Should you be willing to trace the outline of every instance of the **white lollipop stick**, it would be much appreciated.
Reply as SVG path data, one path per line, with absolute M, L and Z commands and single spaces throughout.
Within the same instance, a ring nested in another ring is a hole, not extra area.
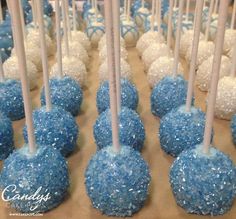
M 11 10 L 12 25 L 14 30 L 13 34 L 14 34 L 15 41 L 17 49 L 16 52 L 18 60 L 19 69 L 20 77 L 21 77 L 22 89 L 24 104 L 26 122 L 27 128 L 29 147 L 29 151 L 31 154 L 35 153 L 36 149 L 35 141 L 34 130 L 32 115 L 32 108 L 31 101 L 30 97 L 29 84 L 27 76 L 27 72 L 26 61 L 24 44 L 23 33 L 21 25 L 20 12 L 19 14 L 20 9 L 19 0 L 15 0 L 13 1 L 9 1 L 10 6 Z
M 5 80 L 3 67 L 1 54 L 0 56 L 0 82 L 4 82 Z
M 194 87 L 195 73 L 196 69 L 196 65 L 198 49 L 200 35 L 201 27 L 201 21 L 202 15 L 201 17 L 203 6 L 204 0 L 198 0 L 196 4 L 197 11 L 196 12 L 195 17 L 194 36 L 192 46 L 191 60 L 190 64 L 190 68 L 188 84 L 188 88 L 186 104 L 186 111 L 190 113 Z
M 116 0 L 112 0 L 113 21 L 114 33 L 114 39 L 115 57 L 115 70 L 116 76 L 117 102 L 117 108 L 118 114 L 119 114 L 121 107 L 121 94 L 120 75 L 120 2 Z
M 146 2 L 143 0 L 141 2 L 141 7 L 144 8 L 144 4 Z
M 159 2 L 158 7 L 158 18 L 160 26 L 160 33 L 162 33 L 162 27 L 161 29 L 162 20 L 161 16 L 162 6 L 162 0 L 157 1 Z
M 230 28 L 233 29 L 234 29 L 235 20 L 236 8 L 236 1 L 234 1 L 232 15 L 231 19 L 231 23 Z
M 31 0 L 32 13 L 33 17 L 34 27 L 37 28 L 37 15 L 35 3 L 35 0 Z
M 155 21 L 157 22 L 158 30 L 159 35 L 160 33 L 160 26 L 159 13 L 159 9 L 158 11 L 159 7 L 159 0 L 157 0 L 155 6 Z
M 55 8 L 56 24 L 56 35 L 57 51 L 57 63 L 58 71 L 58 75 L 61 79 L 63 77 L 62 70 L 62 57 L 61 42 L 60 25 L 60 11 L 59 0 L 55 0 Z
M 62 0 L 62 10 L 63 24 L 63 28 L 64 38 L 65 38 L 64 40 L 66 52 L 66 56 L 69 57 L 69 44 L 68 33 L 68 29 L 66 15 L 66 5 L 65 0 Z
M 26 30 L 25 25 L 24 14 L 22 4 L 20 4 L 20 12 L 21 20 L 21 24 L 23 31 L 23 35 L 25 41 L 26 38 Z M 21 3 L 21 0 L 20 1 Z
M 127 0 L 124 0 L 124 14 L 126 18 L 127 16 Z
M 131 0 L 127 0 L 127 20 L 130 21 L 130 10 Z
M 209 97 L 207 106 L 206 119 L 204 135 L 203 147 L 203 151 L 206 155 L 207 154 L 209 153 L 209 149 L 211 142 L 211 136 L 213 124 L 214 116 L 214 111 L 216 99 L 218 82 L 222 55 L 224 39 L 225 30 L 225 26 L 227 19 L 229 0 L 223 0 L 225 1 L 220 1 L 219 12 L 219 16 L 217 32 L 216 39 L 214 55 L 213 62 L 211 78 L 211 83 L 209 93 Z
M 185 21 L 188 22 L 189 18 L 189 14 L 190 4 L 190 0 L 187 0 L 186 3 L 186 14 Z
M 38 19 L 39 27 L 40 40 L 41 52 L 42 61 L 43 71 L 43 76 L 45 92 L 46 106 L 46 110 L 49 111 L 50 111 L 52 107 L 51 100 L 49 82 L 48 63 L 47 55 L 47 51 L 45 35 L 44 23 L 43 14 L 43 8 L 42 1 L 36 1 Z
M 3 21 L 3 16 L 2 5 L 0 1 L 0 23 L 4 22 Z
M 215 0 L 215 2 L 213 14 L 217 14 L 218 8 L 219 0 Z
M 230 72 L 231 77 L 236 77 L 236 42 L 235 40 L 233 51 L 232 63 L 231 68 L 231 74 Z
M 95 19 L 97 23 L 98 14 L 97 1 L 98 0 L 95 0 Z
M 180 44 L 181 34 L 182 24 L 183 12 L 184 4 L 184 0 L 180 0 L 179 7 L 179 11 L 177 25 L 176 40 L 175 44 L 174 59 L 173 74 L 176 76 L 178 73 L 179 54 Z
M 174 8 L 177 8 L 178 2 L 178 0 L 174 0 Z
M 213 11 L 214 4 L 214 0 L 210 0 L 210 5 L 208 15 L 206 26 L 205 35 L 205 41 L 208 41 L 209 36 L 209 32 L 211 23 L 211 19 Z
M 154 18 L 155 14 L 154 16 L 155 10 L 155 4 L 156 0 L 152 0 L 152 5 L 151 18 L 151 31 L 154 31 Z
M 72 41 L 71 27 L 70 23 L 69 12 L 69 7 L 68 0 L 64 0 L 65 2 L 65 13 L 67 25 L 67 30 L 70 42 L 71 41 Z
M 115 152 L 120 152 L 119 135 L 118 123 L 117 102 L 116 85 L 115 64 L 114 43 L 113 33 L 114 27 L 113 29 L 112 14 L 112 1 L 108 0 L 105 0 L 105 17 L 106 35 L 107 49 L 108 59 L 109 79 L 110 100 L 111 113 L 112 133 L 113 147 Z
M 169 49 L 170 52 L 171 50 L 172 34 L 172 24 L 173 8 L 173 2 L 174 4 L 173 0 L 169 0 L 169 9 L 168 18 L 168 22 L 167 37 L 167 45 Z
M 198 7 L 196 3 L 195 5 L 194 15 L 193 26 L 194 29 L 196 21 L 197 11 L 197 7 Z M 204 6 L 203 5 L 203 7 L 204 7 Z M 201 13 L 202 13 L 202 12 L 201 11 Z
M 75 32 L 77 28 L 76 27 L 76 5 L 75 0 L 72 0 L 72 6 L 73 20 L 73 29 Z

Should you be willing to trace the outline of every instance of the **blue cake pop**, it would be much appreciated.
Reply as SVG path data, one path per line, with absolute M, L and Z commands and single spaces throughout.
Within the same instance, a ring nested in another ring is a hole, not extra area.
M 36 141 L 38 145 L 43 145 L 52 146 L 56 149 L 60 151 L 63 156 L 67 156 L 73 152 L 76 146 L 77 136 L 78 138 L 79 131 L 78 127 L 74 118 L 71 114 L 60 107 L 54 107 L 49 111 L 46 110 L 46 107 L 41 107 L 43 108 L 38 109 L 33 112 L 33 117 Z M 23 132 L 25 141 L 28 142 L 27 130 L 25 125 Z
M 1 60 L 2 58 L 2 63 L 4 63 L 9 56 L 4 52 L 5 51 L 0 50 Z
M 191 106 L 190 112 L 185 111 L 187 106 L 183 105 L 178 108 L 171 111 L 161 118 L 160 124 L 159 135 L 161 147 L 166 153 L 176 157 L 183 151 L 201 143 L 203 140 L 205 125 L 205 114 L 201 110 Z
M 43 5 L 43 10 L 44 14 L 50 17 L 53 15 L 53 8 L 51 4 L 51 2 L 50 4 L 48 0 L 44 0 Z
M 235 114 L 232 118 L 231 124 L 231 128 L 233 140 L 233 141 L 236 146 L 236 116 Z
M 85 174 L 85 182 L 87 193 L 91 200 L 93 207 L 98 209 L 103 213 L 109 216 L 118 216 L 122 217 L 131 216 L 142 208 L 147 198 L 149 184 L 151 179 L 148 166 L 139 153 L 131 148 L 126 146 L 121 146 L 120 152 L 114 152 L 113 147 L 106 147 L 99 151 L 93 156 L 88 165 Z
M 0 160 L 2 160 L 6 159 L 13 150 L 14 149 L 13 132 L 12 124 L 11 120 L 7 117 L 1 112 L 0 113 Z
M 203 153 L 203 145 L 199 145 L 194 148 L 192 148 L 181 153 L 179 157 L 173 163 L 170 170 L 170 183 L 175 198 L 178 205 L 185 209 L 189 213 L 193 213 L 203 215 L 210 215 L 212 216 L 221 215 L 227 212 L 232 206 L 236 193 L 236 170 L 235 166 L 230 158 L 222 152 L 210 146 L 209 154 Z
M 3 51 L 8 55 L 12 54 L 11 53 L 11 51 L 13 47 L 13 40 L 11 35 L 7 35 L 3 36 L 0 35 L 0 47 L 2 51 Z
M 186 102 L 187 92 L 187 83 L 182 76 L 178 75 L 179 76 L 167 76 L 163 78 L 160 82 L 155 85 L 152 91 L 151 96 L 151 110 L 153 114 L 153 115 L 157 116 L 161 118 L 162 117 L 173 109 L 178 107 L 182 105 Z
M 134 111 L 126 107 L 122 107 L 120 112 L 119 115 L 119 135 L 120 143 L 124 145 L 127 145 L 132 147 L 136 150 L 140 151 L 142 150 L 145 138 L 145 131 L 144 126 L 138 114 Z M 97 149 L 99 150 L 112 144 L 112 139 L 111 114 L 110 109 L 108 109 L 99 116 L 96 121 L 93 128 L 94 137 L 97 145 Z
M 71 78 L 67 76 L 66 76 L 62 78 L 57 78 L 57 77 L 50 79 L 49 83 L 51 91 L 51 96 L 52 104 L 56 106 L 60 106 L 61 107 L 72 114 L 73 116 L 77 116 L 80 110 L 81 105 L 83 100 L 83 94 L 82 90 L 80 86 L 76 81 Z M 41 104 L 44 105 L 46 104 L 44 88 L 43 87 L 41 94 Z
M 69 185 L 69 178 L 68 169 L 66 161 L 59 151 L 56 150 L 52 147 L 44 146 L 40 146 L 34 154 L 29 154 L 28 145 L 26 145 L 20 149 L 14 151 L 4 162 L 0 177 L 0 187 L 2 191 L 2 196 L 6 202 L 8 200 L 12 207 L 21 212 L 28 213 L 40 213 L 48 211 L 58 206 L 64 199 L 67 194 L 67 192 Z M 10 199 L 16 195 L 19 197 L 37 197 L 35 198 Z M 40 195 L 44 199 L 39 199 Z
M 131 16 L 135 16 L 134 15 L 142 6 L 142 1 L 141 0 L 137 0 L 133 2 L 131 6 Z M 144 3 L 144 7 L 149 9 L 150 8 L 150 4 L 146 2 Z
M 136 110 L 138 103 L 138 92 L 134 84 L 133 84 L 129 81 L 126 79 L 121 79 L 121 106 L 123 107 L 127 107 L 131 109 Z M 110 104 L 109 87 L 109 83 L 110 82 L 106 81 L 102 83 L 101 84 L 97 92 L 96 100 L 97 108 L 99 114 L 106 110 L 106 109 L 110 108 Z
M 14 120 L 18 120 L 24 118 L 24 106 L 23 102 L 22 91 L 20 82 L 16 80 L 9 79 L 2 82 L 0 82 L 0 111 L 4 113 L 7 117 L 14 121 Z

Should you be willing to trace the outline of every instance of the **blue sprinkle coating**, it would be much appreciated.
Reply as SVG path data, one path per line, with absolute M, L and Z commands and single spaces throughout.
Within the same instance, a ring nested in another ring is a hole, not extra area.
M 182 76 L 178 75 L 179 76 L 167 76 L 163 78 L 160 82 L 155 85 L 152 91 L 151 96 L 151 110 L 153 115 L 161 118 L 162 117 L 173 109 L 178 107 L 182 105 L 186 102 L 187 94 L 187 82 Z
M 72 114 L 73 116 L 77 116 L 80 110 L 81 105 L 83 100 L 83 93 L 81 88 L 79 84 L 73 79 L 70 77 L 66 76 L 62 78 L 53 77 L 55 78 L 50 79 L 49 83 L 51 91 L 51 96 L 52 104 L 61 107 Z M 46 104 L 44 88 L 43 87 L 41 94 L 41 104 L 44 105 Z
M 124 107 L 122 107 L 119 116 L 119 135 L 120 143 L 134 148 L 136 150 L 141 151 L 143 147 L 145 139 L 145 131 L 144 126 L 138 114 L 134 111 L 128 108 Z M 93 130 L 95 141 L 97 145 L 97 149 L 99 150 L 112 144 L 112 135 L 111 118 L 111 114 L 110 109 L 108 109 L 99 116 L 96 121 L 94 125 Z
M 24 111 L 24 107 L 22 93 L 21 84 L 20 82 L 16 80 L 9 79 L 2 82 L 0 82 L 0 111 L 4 113 L 7 117 L 14 121 L 14 120 L 18 120 L 24 118 L 25 115 Z
M 232 136 L 234 144 L 236 145 L 236 116 L 235 114 L 232 118 L 231 125 Z
M 130 216 L 142 208 L 148 195 L 148 188 L 151 179 L 148 166 L 139 153 L 127 146 L 122 146 L 119 153 L 114 152 L 112 147 L 107 147 L 97 152 L 91 159 L 85 173 L 85 182 L 87 193 L 90 198 L 94 208 L 109 216 L 118 216 L 123 217 Z
M 203 140 L 205 125 L 205 113 L 199 109 L 192 107 L 190 112 L 186 112 L 186 106 L 184 105 L 176 109 L 174 109 L 163 117 L 160 122 L 159 136 L 161 147 L 166 153 L 176 157 L 183 151 L 201 143 Z
M 2 63 L 4 63 L 8 58 L 9 57 L 4 51 L 0 50 L 1 60 L 2 58 Z
M 121 79 L 121 106 L 123 107 L 127 107 L 131 109 L 136 110 L 136 109 L 138 105 L 139 98 L 138 96 L 138 92 L 134 84 L 132 84 L 129 80 L 125 79 Z M 104 81 L 100 86 L 97 92 L 96 100 L 97 108 L 99 114 L 106 110 L 106 109 L 110 108 L 110 104 L 109 87 L 109 83 L 108 81 Z
M 230 158 L 222 152 L 212 147 L 210 149 L 210 154 L 203 154 L 203 145 L 199 145 L 194 148 L 184 151 L 173 163 L 170 170 L 170 182 L 173 193 L 177 203 L 189 213 L 193 213 L 203 215 L 213 215 L 211 216 L 221 215 L 227 212 L 231 207 L 236 194 L 236 170 L 235 166 Z
M 78 127 L 74 118 L 71 114 L 60 107 L 54 107 L 48 112 L 45 106 L 41 108 L 34 111 L 33 114 L 34 128 L 36 141 L 38 145 L 43 145 L 52 146 L 56 149 L 60 151 L 63 156 L 67 156 L 73 152 L 76 146 L 77 136 L 78 138 L 79 131 Z M 25 142 L 28 142 L 27 130 L 25 125 L 23 131 Z
M 21 212 L 28 213 L 39 213 L 48 211 L 58 206 L 64 199 L 67 194 L 67 192 L 69 185 L 69 177 L 67 163 L 63 156 L 58 151 L 51 147 L 39 146 L 35 154 L 30 154 L 28 150 L 28 145 L 24 145 L 24 147 L 18 150 L 15 150 L 4 162 L 2 171 L 0 177 L 0 186 L 2 190 L 8 186 L 12 185 L 16 185 L 16 190 L 14 193 L 12 186 L 3 194 L 5 199 L 8 197 L 10 198 L 15 195 L 18 190 L 20 198 L 24 195 L 33 196 L 40 187 L 39 195 L 46 198 L 48 193 L 50 198 L 40 201 L 34 199 L 12 200 L 9 201 L 12 207 Z
M 131 6 L 131 16 L 134 16 L 138 10 L 142 7 L 142 3 L 141 0 L 137 0 L 133 2 Z M 150 4 L 146 2 L 144 3 L 144 7 L 149 9 L 150 8 Z
M 44 14 L 50 17 L 53 15 L 53 8 L 51 4 L 51 2 L 50 4 L 48 0 L 44 0 L 43 4 L 43 8 Z
M 12 124 L 11 120 L 2 113 L 0 111 L 0 160 L 2 160 L 6 159 L 13 150 L 14 149 L 13 132 Z
M 11 51 L 13 47 L 13 39 L 11 35 L 6 35 L 4 36 L 0 35 L 0 47 L 2 51 L 3 51 L 8 55 L 12 54 L 11 53 Z

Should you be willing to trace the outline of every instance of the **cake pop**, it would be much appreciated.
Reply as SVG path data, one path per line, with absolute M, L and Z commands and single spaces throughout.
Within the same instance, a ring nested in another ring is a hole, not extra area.
M 98 50 L 100 51 L 106 44 L 106 34 L 104 34 L 101 38 L 98 45 Z M 125 48 L 126 47 L 125 42 L 125 41 L 121 36 L 120 38 L 120 47 L 124 47 Z
M 170 171 L 170 182 L 173 194 L 178 205 L 182 207 L 189 213 L 193 213 L 203 215 L 209 215 L 214 216 L 226 213 L 232 205 L 236 194 L 236 171 L 235 166 L 230 158 L 222 152 L 218 150 L 211 145 L 211 139 L 214 116 L 214 104 L 216 96 L 218 76 L 221 56 L 223 45 L 224 30 L 227 17 L 228 5 L 229 2 L 224 1 L 220 1 L 220 13 L 218 26 L 218 30 L 216 38 L 216 47 L 212 71 L 211 91 L 207 108 L 206 119 L 203 143 L 182 152 L 172 165 Z
M 212 66 L 213 60 L 213 56 L 210 56 L 209 58 L 204 61 L 203 62 L 199 67 L 197 71 L 196 78 L 196 83 L 200 90 L 204 91 L 208 91 L 209 89 L 210 82 L 211 76 L 211 68 L 208 67 L 211 66 Z M 229 58 L 225 56 L 222 56 L 222 59 L 220 69 L 220 73 L 219 77 L 221 78 L 230 74 L 230 70 L 231 62 Z
M 0 113 L 0 149 L 0 160 L 2 160 L 6 159 L 9 155 L 14 149 L 13 133 L 13 129 L 11 120 L 7 117 L 1 112 Z
M 128 62 L 126 61 L 122 58 L 121 57 L 120 64 L 120 69 L 121 67 L 120 74 L 121 72 L 121 77 L 128 80 L 131 80 L 132 76 L 132 73 L 131 68 Z M 98 71 L 99 75 L 100 82 L 104 82 L 104 81 L 108 80 L 109 75 L 108 72 L 109 74 L 108 70 L 107 61 L 106 59 L 100 66 Z
M 121 79 L 121 106 L 123 107 L 127 107 L 131 109 L 136 110 L 138 103 L 138 93 L 136 88 L 134 84 L 133 84 L 129 81 L 125 79 Z M 96 102 L 97 104 L 97 109 L 100 115 L 100 113 L 101 113 L 110 107 L 109 89 L 109 85 L 108 81 L 102 82 L 97 92 Z
M 142 4 L 140 8 L 135 12 L 133 16 L 136 23 L 139 29 L 140 28 L 142 31 L 143 29 L 143 28 L 145 21 L 150 14 L 150 13 L 149 9 L 144 6 L 145 3 L 144 0 L 142 0 L 141 4 L 142 2 Z
M 32 214 L 46 212 L 59 205 L 64 199 L 67 194 L 69 183 L 68 168 L 65 160 L 60 153 L 51 147 L 45 146 L 36 147 L 34 136 L 34 131 L 32 119 L 32 107 L 30 101 L 30 96 L 27 81 L 27 70 L 25 64 L 25 59 L 23 37 L 22 28 L 20 23 L 19 6 L 19 1 L 9 1 L 13 23 L 15 44 L 18 49 L 17 54 L 19 60 L 22 59 L 19 63 L 19 71 L 21 75 L 26 115 L 26 120 L 29 136 L 29 144 L 25 144 L 22 148 L 14 151 L 4 162 L 0 177 L 0 186 L 2 193 L 3 200 L 9 202 L 12 207 L 21 212 Z M 26 198 L 29 197 L 35 197 L 36 194 L 42 197 L 40 202 L 38 198 Z M 24 198 L 10 198 L 16 196 Z
M 11 35 L 0 35 L 0 47 L 1 51 L 5 52 L 8 55 L 12 54 L 11 53 L 11 51 L 13 47 L 13 41 Z
M 234 144 L 236 145 L 236 116 L 235 114 L 232 118 L 231 125 L 232 136 Z
M 131 7 L 131 16 L 135 16 L 134 15 L 142 6 L 142 0 L 136 0 L 132 2 Z M 150 9 L 150 4 L 149 3 L 145 1 L 144 3 L 144 7 L 148 9 L 149 7 Z
M 96 22 L 92 22 L 91 25 L 90 23 L 86 29 L 86 33 L 88 37 L 89 38 L 92 45 L 92 46 L 96 48 L 98 44 L 98 43 L 105 32 L 105 28 L 103 23 Z
M 87 52 L 89 52 L 91 48 L 91 44 L 87 36 L 84 32 L 80 31 L 71 31 L 71 38 L 72 36 L 71 41 L 74 42 L 72 41 L 78 42 L 82 45 Z

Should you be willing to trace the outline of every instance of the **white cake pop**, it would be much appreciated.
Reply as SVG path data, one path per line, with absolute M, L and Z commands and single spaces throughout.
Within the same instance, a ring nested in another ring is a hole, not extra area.
M 227 76 L 220 79 L 218 85 L 217 95 L 215 108 L 215 112 L 216 116 L 222 119 L 232 120 L 231 119 L 234 114 L 236 114 L 236 77 L 233 77 Z
M 18 60 L 16 56 L 12 56 L 6 60 L 3 65 L 4 71 L 6 75 L 6 79 L 7 78 L 13 79 L 20 80 L 20 78 L 18 66 Z M 28 80 L 29 78 L 30 88 L 31 90 L 35 88 L 37 85 L 38 72 L 36 67 L 33 63 L 33 62 L 27 59 L 26 60 L 27 70 Z
M 69 46 L 70 56 L 74 56 L 78 58 L 87 66 L 89 61 L 89 58 L 87 52 L 84 47 L 80 43 L 76 42 L 70 42 Z M 66 47 L 64 41 L 62 44 L 62 52 L 63 58 L 66 54 Z
M 144 33 L 139 39 L 137 43 L 136 47 L 140 55 L 142 55 L 145 50 L 151 45 L 155 43 L 164 43 L 165 41 L 164 37 L 162 37 L 164 36 L 155 31 L 149 31 L 145 33 Z
M 106 34 L 104 34 L 101 38 L 98 45 L 98 50 L 101 50 L 104 46 L 105 44 L 106 46 Z M 121 36 L 120 39 L 120 46 L 125 48 L 126 47 L 125 42 L 125 41 Z
M 181 36 L 180 47 L 180 53 L 181 57 L 185 57 L 186 54 L 189 47 L 193 48 L 192 47 L 192 43 L 194 34 L 194 31 L 193 30 L 189 30 L 187 31 Z M 204 36 L 201 32 L 200 34 L 200 40 L 203 40 L 204 38 Z
M 121 22 L 121 34 L 125 41 L 126 45 L 126 46 L 131 47 L 135 46 L 139 37 L 139 34 L 138 29 L 135 23 L 131 20 L 125 20 Z
M 84 86 L 86 82 L 87 74 L 86 66 L 84 64 L 81 60 L 75 57 L 71 56 L 69 57 L 65 56 L 62 60 L 63 70 L 63 76 L 69 76 L 78 82 L 82 86 Z M 50 74 L 50 77 L 54 77 L 58 76 L 58 67 L 56 62 L 52 67 Z
M 151 45 L 143 52 L 142 59 L 144 63 L 145 68 L 146 72 L 150 67 L 153 62 L 162 56 L 169 56 L 169 50 L 168 46 L 164 43 L 156 43 Z
M 125 59 L 121 58 L 120 61 L 120 69 L 121 77 L 126 79 L 131 80 L 132 76 L 132 73 L 131 68 L 129 64 Z M 99 76 L 100 82 L 103 82 L 109 79 L 109 74 L 108 70 L 107 59 L 105 59 L 103 63 L 100 65 L 98 73 L 99 73 Z
M 134 14 L 134 18 L 136 23 L 139 29 L 140 28 L 142 30 L 143 30 L 145 21 L 150 14 L 150 12 L 148 8 L 144 7 L 140 7 L 136 13 Z
M 101 63 L 103 63 L 107 57 L 107 47 L 105 44 L 101 50 L 100 49 L 99 55 L 99 59 Z M 127 48 L 121 47 L 120 50 L 120 55 L 123 59 L 127 60 L 128 58 L 128 53 L 126 49 Z
M 223 50 L 224 54 L 227 54 L 234 45 L 236 41 L 236 30 L 234 29 L 227 29 L 225 32 L 224 45 Z
M 34 29 L 30 30 L 27 36 L 26 41 L 26 47 L 27 45 L 27 44 L 34 45 L 34 47 L 39 47 L 40 43 L 40 39 L 38 30 L 37 29 Z M 50 37 L 46 34 L 45 37 L 46 37 L 46 41 L 47 51 L 49 56 L 54 54 L 54 47 L 53 42 Z
M 162 56 L 152 63 L 148 71 L 147 76 L 148 82 L 151 88 L 152 88 L 158 83 L 166 76 L 168 76 L 173 75 L 173 71 L 174 59 L 173 57 L 166 56 Z M 178 74 L 183 75 L 183 67 L 181 63 L 179 63 L 178 68 Z
M 204 91 L 208 91 L 209 89 L 211 77 L 211 72 L 212 70 L 210 66 L 212 66 L 213 62 L 213 55 L 211 56 L 202 62 L 197 71 L 196 79 L 196 83 L 200 90 Z M 229 75 L 230 71 L 231 62 L 229 58 L 225 56 L 222 56 L 221 63 L 221 65 L 219 77 L 221 78 Z
M 197 65 L 203 64 L 201 63 L 208 58 L 213 54 L 214 50 L 215 47 L 213 42 L 209 41 L 207 41 L 203 40 L 205 41 L 200 41 L 199 43 L 198 54 L 197 61 Z M 190 63 L 192 48 L 193 47 L 189 47 L 187 50 L 187 52 L 185 58 L 188 63 Z
M 98 43 L 105 32 L 105 28 L 103 23 L 99 22 L 93 22 L 89 24 L 86 29 L 86 33 L 93 47 L 96 48 L 98 45 Z

